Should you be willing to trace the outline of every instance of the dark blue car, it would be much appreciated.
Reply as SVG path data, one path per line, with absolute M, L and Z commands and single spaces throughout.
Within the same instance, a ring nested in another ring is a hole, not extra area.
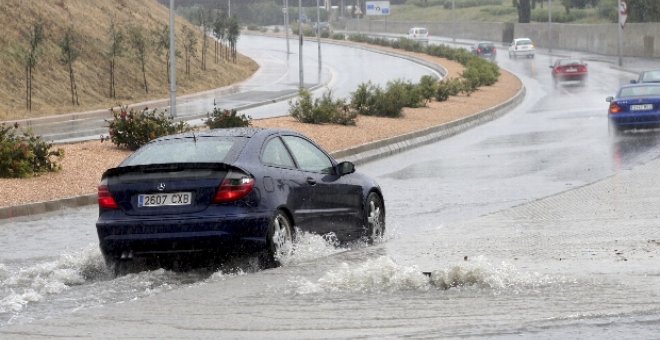
M 660 83 L 639 83 L 637 84 L 630 84 L 622 86 L 615 97 L 608 97 L 607 100 L 610 103 L 608 113 L 611 128 L 616 133 L 621 133 L 627 130 L 656 128 L 660 127 Z
M 108 265 L 116 269 L 135 259 L 156 259 L 161 266 L 189 255 L 205 256 L 258 253 L 265 267 L 278 266 L 278 257 L 291 249 L 295 228 L 318 234 L 334 233 L 339 240 L 345 242 L 362 238 L 369 242 L 381 238 L 385 229 L 385 207 L 380 187 L 373 179 L 356 172 L 353 163 L 336 161 L 310 139 L 294 131 L 276 129 L 234 128 L 167 136 L 155 140 L 140 148 L 115 168 L 108 169 L 103 175 L 98 190 L 99 217 L 96 225 L 102 253 Z

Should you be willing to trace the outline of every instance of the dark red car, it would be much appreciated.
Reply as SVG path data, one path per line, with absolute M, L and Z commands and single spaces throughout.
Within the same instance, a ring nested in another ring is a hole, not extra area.
M 556 86 L 559 82 L 570 81 L 574 81 L 579 82 L 580 85 L 584 85 L 586 82 L 588 74 L 588 68 L 586 63 L 579 59 L 565 58 L 560 58 L 555 61 L 554 65 L 550 66 L 554 83 Z

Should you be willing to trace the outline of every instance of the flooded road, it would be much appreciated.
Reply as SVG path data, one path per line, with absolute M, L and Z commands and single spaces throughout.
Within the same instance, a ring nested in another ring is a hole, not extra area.
M 388 229 L 383 243 L 370 247 L 360 244 L 337 246 L 331 238 L 299 234 L 296 252 L 278 269 L 258 271 L 250 258 L 236 260 L 223 268 L 179 273 L 157 270 L 113 278 L 103 265 L 94 228 L 96 206 L 0 222 L 0 337 L 187 338 L 401 338 L 485 337 L 492 338 L 653 338 L 660 334 L 660 231 L 657 222 L 660 211 L 660 195 L 656 189 L 660 135 L 653 132 L 614 138 L 608 134 L 604 99 L 631 76 L 605 64 L 590 63 L 593 74 L 586 87 L 553 87 L 547 67 L 550 59 L 539 55 L 533 60 L 497 61 L 520 76 L 527 88 L 527 97 L 521 106 L 504 117 L 451 138 L 358 167 L 377 179 L 385 191 Z

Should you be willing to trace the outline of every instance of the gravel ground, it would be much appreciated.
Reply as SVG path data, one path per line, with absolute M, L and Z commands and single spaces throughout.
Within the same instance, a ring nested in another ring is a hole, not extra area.
M 400 135 L 457 120 L 498 104 L 512 97 L 523 86 L 515 76 L 503 70 L 496 85 L 482 88 L 470 96 L 451 97 L 447 102 L 429 102 L 426 108 L 404 109 L 402 118 L 384 118 L 359 116 L 355 126 L 302 124 L 287 116 L 276 118 L 253 120 L 253 126 L 286 128 L 299 131 L 315 140 L 327 150 L 333 152 L 357 145 Z M 37 177 L 24 179 L 0 179 L 0 207 L 14 206 L 29 203 L 47 201 L 95 193 L 100 178 L 105 169 L 115 166 L 128 155 L 131 151 L 117 149 L 111 142 L 101 142 L 97 140 L 56 146 L 64 149 L 65 155 L 61 162 L 62 170 L 56 173 L 48 173 Z M 455 62 L 444 59 L 421 54 L 414 55 L 441 65 L 447 69 L 449 76 L 457 76 L 462 70 L 462 66 Z

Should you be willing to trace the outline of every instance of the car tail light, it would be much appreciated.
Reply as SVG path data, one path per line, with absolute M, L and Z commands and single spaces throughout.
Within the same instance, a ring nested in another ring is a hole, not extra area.
M 616 103 L 610 103 L 609 110 L 609 114 L 614 114 L 622 112 L 624 110 Z
M 477 50 L 477 53 L 481 53 L 482 51 L 481 47 L 480 49 L 479 47 Z
M 492 50 L 493 53 L 497 52 L 496 51 L 496 47 L 493 46 L 491 50 Z
M 226 203 L 240 199 L 248 195 L 253 189 L 255 183 L 255 179 L 241 173 L 229 172 L 220 185 L 213 200 L 213 203 Z
M 107 209 L 118 209 L 119 207 L 111 193 L 106 185 L 99 185 L 98 188 L 98 204 L 100 208 Z

